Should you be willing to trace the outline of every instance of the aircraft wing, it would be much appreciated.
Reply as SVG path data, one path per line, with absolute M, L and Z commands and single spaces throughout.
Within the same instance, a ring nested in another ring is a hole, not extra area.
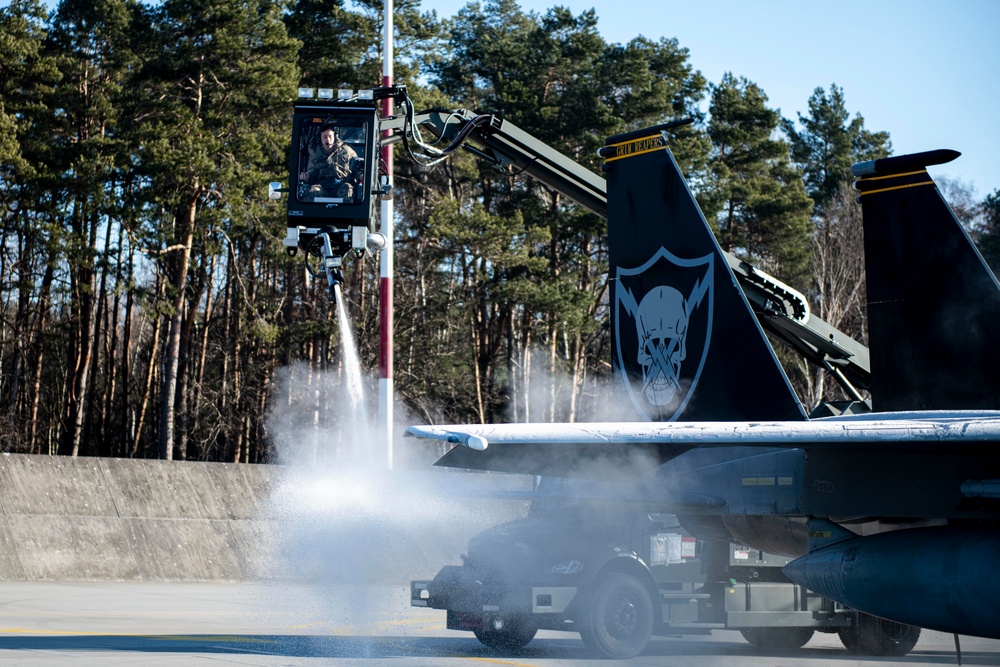
M 717 422 L 647 422 L 410 426 L 403 435 L 458 445 L 442 457 L 435 465 L 465 468 L 558 476 L 621 480 L 640 476 L 694 448 L 733 447 L 780 449 L 821 449 L 825 451 L 876 450 L 880 453 L 992 452 L 1000 446 L 1000 411 L 951 411 L 880 413 L 803 421 Z
M 672 445 L 656 435 L 656 430 L 638 423 L 586 423 L 558 424 L 527 424 L 412 426 L 405 430 L 404 436 L 433 440 L 457 445 L 434 464 L 440 466 L 515 473 L 623 481 L 643 474 L 689 449 L 689 445 Z

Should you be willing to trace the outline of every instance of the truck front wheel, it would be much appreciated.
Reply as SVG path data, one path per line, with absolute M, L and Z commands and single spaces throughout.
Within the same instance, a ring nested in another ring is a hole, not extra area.
M 645 648 L 652 634 L 654 619 L 652 599 L 646 587 L 634 577 L 623 573 L 610 573 L 594 590 L 589 606 L 581 620 L 580 633 L 585 645 L 611 659 L 628 659 L 640 654 Z
M 841 629 L 838 633 L 844 646 L 852 653 L 858 655 L 885 656 L 903 656 L 910 652 L 918 641 L 920 634 L 919 627 L 887 620 L 865 614 L 859 614 L 857 624 Z
M 806 627 L 763 627 L 759 628 L 747 628 L 740 631 L 748 643 L 757 648 L 765 650 L 790 650 L 802 647 L 813 637 L 814 629 Z
M 530 624 L 525 619 L 513 618 L 508 620 L 500 630 L 490 629 L 474 629 L 475 636 L 483 645 L 497 652 L 512 652 L 521 649 L 531 641 L 537 632 L 537 628 Z

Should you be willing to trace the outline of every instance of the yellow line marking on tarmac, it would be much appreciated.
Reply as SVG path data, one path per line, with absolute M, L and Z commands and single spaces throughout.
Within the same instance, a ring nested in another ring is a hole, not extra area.
M 62 636 L 100 636 L 146 638 L 154 640 L 203 642 L 207 641 L 241 643 L 276 643 L 275 640 L 236 635 L 161 635 L 145 633 L 118 633 L 75 631 L 59 631 L 16 628 L 1 628 L 0 634 L 16 634 Z
M 19 628 L 1 628 L 0 633 L 7 634 L 27 634 L 50 635 L 58 635 L 71 636 L 80 635 L 84 636 L 88 635 L 115 636 L 140 636 L 140 635 L 121 633 L 100 633 L 77 631 L 65 631 L 43 630 Z
M 262 644 L 275 644 L 276 640 L 259 638 L 237 635 L 160 635 L 144 633 L 117 633 L 74 631 L 57 631 L 20 628 L 0 628 L 0 634 L 64 636 L 103 636 L 145 638 L 164 641 L 215 642 L 249 643 Z M 512 667 L 537 667 L 536 665 L 492 658 L 480 657 L 464 655 L 460 652 L 450 652 L 453 656 L 468 660 Z M 330 633 L 336 635 L 345 634 L 346 628 L 334 628 Z M 322 623 L 311 623 L 296 627 L 306 627 L 320 625 Z M 420 621 L 413 620 L 406 623 L 416 623 Z M 440 655 L 439 651 L 434 653 Z
M 236 635 L 146 635 L 137 635 L 135 636 L 172 641 L 188 641 L 201 642 L 206 641 L 221 642 L 244 643 L 276 643 L 276 640 L 258 638 Z
M 535 667 L 537 666 L 525 663 L 519 663 L 496 659 L 479 657 L 467 657 L 467 659 L 495 664 L 506 665 L 513 667 Z

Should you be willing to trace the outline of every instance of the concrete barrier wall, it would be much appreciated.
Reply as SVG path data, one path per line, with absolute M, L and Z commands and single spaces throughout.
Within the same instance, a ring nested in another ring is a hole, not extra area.
M 432 576 L 444 564 L 457 562 L 470 536 L 488 525 L 523 514 L 524 502 L 486 501 L 480 518 L 428 523 L 411 516 L 388 521 L 382 517 L 359 530 L 357 521 L 347 529 L 332 516 L 311 526 L 271 507 L 272 491 L 288 471 L 278 466 L 99 458 L 78 458 L 0 454 L 0 580 L 119 581 L 239 581 L 259 579 L 361 579 L 374 583 L 400 583 L 409 579 Z M 513 484 L 523 489 L 523 480 Z
M 270 492 L 274 471 L 265 467 L 212 463 L 6 455 L 0 458 L 0 510 L 0 580 L 54 580 L 195 581 L 246 580 L 259 570 L 257 552 L 239 539 L 248 532 L 240 523 L 260 521 L 258 511 Z

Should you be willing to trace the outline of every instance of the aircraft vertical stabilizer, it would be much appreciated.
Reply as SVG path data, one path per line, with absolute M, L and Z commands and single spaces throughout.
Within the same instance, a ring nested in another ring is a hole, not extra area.
M 671 126 L 659 126 L 609 138 L 599 153 L 606 159 L 611 289 L 613 365 L 617 386 L 631 401 L 636 417 L 651 421 L 773 419 L 805 419 L 805 414 L 709 226 L 667 146 L 664 130 Z
M 948 162 L 960 154 L 952 150 L 938 150 L 856 164 L 852 169 L 863 210 L 872 380 L 872 408 L 877 411 L 1000 408 L 1000 285 L 926 171 L 926 166 Z

